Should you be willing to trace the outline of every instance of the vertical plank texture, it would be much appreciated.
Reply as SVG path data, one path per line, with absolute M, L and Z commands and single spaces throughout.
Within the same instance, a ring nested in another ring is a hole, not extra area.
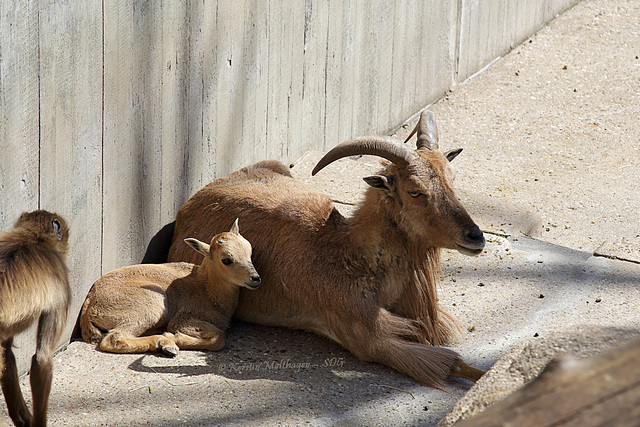
M 0 4 L 0 226 L 3 231 L 11 228 L 21 212 L 39 208 L 39 178 L 40 174 L 39 157 L 39 127 L 38 22 L 37 10 L 31 2 L 25 8 L 20 0 L 2 0 Z M 35 327 L 31 328 L 15 338 L 16 358 L 21 373 L 27 368 L 30 355 L 35 347 Z
M 99 3 L 81 4 L 72 0 L 60 0 L 41 10 L 39 14 L 40 78 L 40 208 L 60 213 L 66 220 L 70 228 L 68 261 L 70 283 L 73 291 L 68 324 L 63 336 L 65 340 L 70 336 L 86 294 L 101 271 L 100 259 L 102 248 L 101 234 L 102 198 L 102 131 L 101 127 L 102 107 L 102 11 Z
M 3 0 L 0 4 L 0 224 L 3 229 L 10 228 L 23 210 L 32 210 L 38 208 L 39 153 L 39 87 L 38 64 L 38 18 L 37 11 L 31 2 L 24 6 L 21 0 Z

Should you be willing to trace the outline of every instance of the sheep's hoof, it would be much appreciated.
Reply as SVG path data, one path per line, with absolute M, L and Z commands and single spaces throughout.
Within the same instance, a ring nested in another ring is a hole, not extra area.
M 472 381 L 477 382 L 486 372 L 466 364 L 462 359 L 456 359 L 452 367 L 449 375 L 453 377 L 457 377 L 466 379 Z

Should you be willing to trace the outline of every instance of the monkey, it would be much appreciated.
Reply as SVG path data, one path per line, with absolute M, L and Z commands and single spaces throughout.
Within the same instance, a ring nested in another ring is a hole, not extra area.
M 49 395 L 51 391 L 53 354 L 65 326 L 71 297 L 66 260 L 69 232 L 66 221 L 60 216 L 43 210 L 22 213 L 11 231 L 0 234 L 0 381 L 10 417 L 16 426 L 45 426 Z M 30 382 L 32 392 L 33 416 L 29 411 L 20 388 L 16 361 L 12 348 L 14 336 L 25 330 L 38 319 L 36 352 L 31 361 Z

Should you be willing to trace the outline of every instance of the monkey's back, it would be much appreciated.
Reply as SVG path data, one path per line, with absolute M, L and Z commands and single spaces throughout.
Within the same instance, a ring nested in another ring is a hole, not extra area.
M 42 312 L 51 311 L 67 306 L 71 298 L 71 291 L 68 283 L 66 266 L 62 255 L 46 239 L 29 230 L 19 228 L 0 235 L 0 324 L 4 326 L 0 332 L 5 337 L 12 336 L 26 329 Z

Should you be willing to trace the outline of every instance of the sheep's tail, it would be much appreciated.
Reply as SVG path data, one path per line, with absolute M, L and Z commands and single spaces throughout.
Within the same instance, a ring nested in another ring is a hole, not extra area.
M 172 222 L 167 224 L 154 235 L 148 245 L 143 258 L 140 264 L 159 264 L 167 262 L 169 251 L 172 243 L 175 227 L 175 221 Z

